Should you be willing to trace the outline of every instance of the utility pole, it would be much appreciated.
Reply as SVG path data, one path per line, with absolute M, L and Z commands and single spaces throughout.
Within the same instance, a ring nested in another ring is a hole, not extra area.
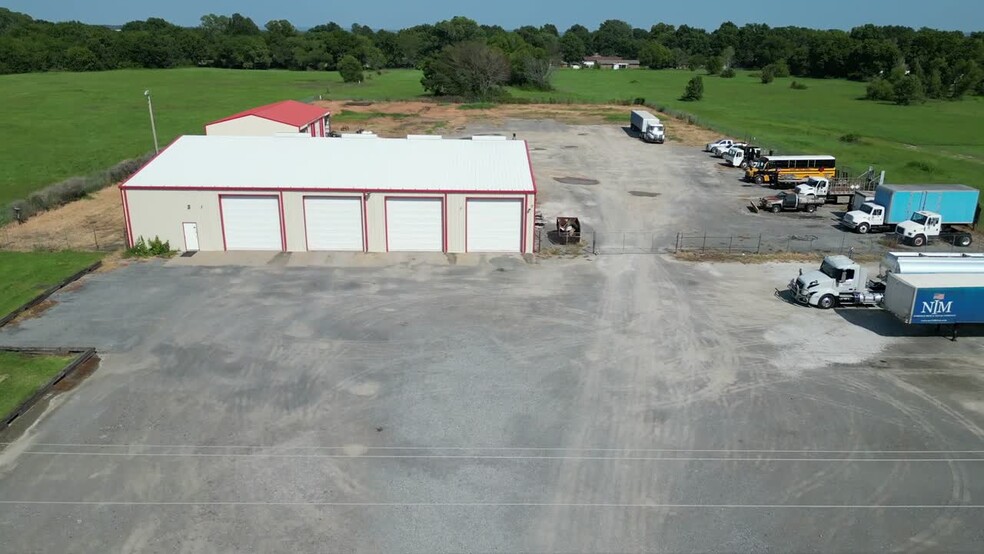
M 152 104 L 151 93 L 149 89 L 145 90 L 144 94 L 147 99 L 151 126 L 153 137 L 155 150 L 155 154 L 159 154 L 159 147 L 157 135 L 153 108 Z

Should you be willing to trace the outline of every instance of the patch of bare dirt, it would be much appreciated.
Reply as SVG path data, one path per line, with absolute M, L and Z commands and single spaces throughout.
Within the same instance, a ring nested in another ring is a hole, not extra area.
M 623 116 L 626 123 L 631 106 L 584 104 L 503 104 L 481 109 L 461 109 L 459 104 L 418 101 L 392 102 L 370 102 L 322 101 L 315 103 L 329 109 L 336 115 L 345 112 L 371 114 L 369 119 L 354 121 L 341 120 L 333 126 L 338 131 L 370 130 L 381 136 L 400 137 L 410 134 L 438 134 L 464 131 L 469 122 L 476 121 L 497 123 L 509 118 L 536 119 L 548 119 L 570 124 L 599 125 L 623 125 L 618 121 L 613 121 L 613 117 Z M 660 117 L 667 122 L 667 139 L 689 146 L 701 146 L 719 137 L 719 133 L 702 128 L 660 112 Z
M 79 250 L 103 250 L 115 248 L 123 248 L 125 227 L 119 189 L 115 186 L 110 186 L 95 193 L 89 198 L 73 202 L 31 218 L 22 224 L 12 223 L 0 228 L 0 249 L 28 251 L 41 249 L 50 250 L 70 249 Z
M 36 305 L 20 314 L 7 324 L 14 327 L 24 321 L 36 318 L 40 316 L 45 312 L 55 306 L 57 302 L 49 298 L 42 301 Z

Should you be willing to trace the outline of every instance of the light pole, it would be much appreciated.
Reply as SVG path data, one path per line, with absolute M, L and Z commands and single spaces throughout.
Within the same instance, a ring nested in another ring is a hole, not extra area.
M 155 149 L 155 154 L 159 154 L 159 147 L 157 135 L 154 115 L 150 89 L 145 90 L 144 94 L 147 99 L 151 125 Z

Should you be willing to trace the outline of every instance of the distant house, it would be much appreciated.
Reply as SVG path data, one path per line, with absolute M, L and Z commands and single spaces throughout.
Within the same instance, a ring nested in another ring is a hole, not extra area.
M 299 133 L 317 137 L 325 137 L 330 130 L 329 120 L 330 111 L 324 108 L 292 100 L 287 100 L 250 109 L 207 124 L 205 128 L 206 135 L 270 136 L 282 133 Z
M 595 55 L 586 57 L 581 64 L 585 67 L 600 67 L 603 69 L 611 69 L 615 70 L 622 69 L 635 69 L 640 67 L 640 60 L 626 59 L 615 56 L 603 56 L 596 54 Z

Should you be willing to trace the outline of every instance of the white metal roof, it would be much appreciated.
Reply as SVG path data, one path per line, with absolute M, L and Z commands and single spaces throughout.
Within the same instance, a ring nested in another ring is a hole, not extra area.
M 317 137 L 304 140 L 281 137 L 245 136 L 210 136 L 188 135 L 178 139 L 125 183 L 122 188 L 280 189 L 289 190 L 323 189 L 352 190 L 518 192 L 536 192 L 525 141 L 417 140 L 379 138 L 374 140 L 346 140 Z
M 957 274 L 892 274 L 896 279 L 916 287 L 963 288 L 984 287 L 984 274 L 979 273 Z

